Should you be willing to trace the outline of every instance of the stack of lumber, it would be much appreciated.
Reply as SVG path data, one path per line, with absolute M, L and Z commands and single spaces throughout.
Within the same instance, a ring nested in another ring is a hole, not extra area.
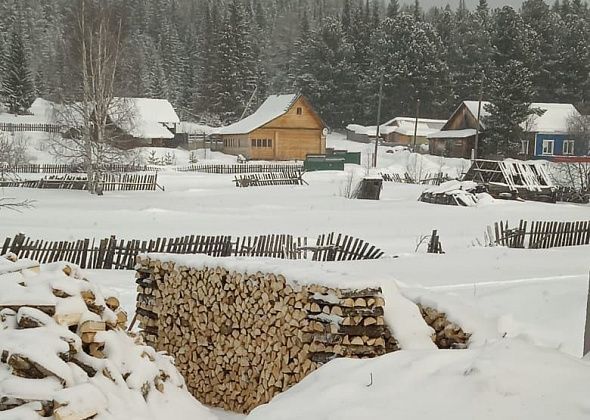
M 467 333 L 458 325 L 448 320 L 446 314 L 430 307 L 417 304 L 425 321 L 434 331 L 432 339 L 439 349 L 464 349 L 468 347 L 468 342 L 471 334 Z
M 137 260 L 137 318 L 145 341 L 160 351 L 165 351 L 174 357 L 178 368 L 185 378 L 190 392 L 205 404 L 237 412 L 248 412 L 300 381 L 320 365 L 336 357 L 374 357 L 397 349 L 397 344 L 385 324 L 383 313 L 384 301 L 379 288 L 359 290 L 334 289 L 318 285 L 294 286 L 282 274 L 237 272 L 223 267 L 223 259 L 211 267 L 189 267 L 167 260 L 165 256 L 151 258 L 139 256 Z
M 147 406 L 151 393 L 165 393 L 165 383 L 181 389 L 184 385 L 183 379 L 167 357 L 144 345 L 140 336 L 125 333 L 127 318 L 116 297 L 103 295 L 100 289 L 83 277 L 79 269 L 71 265 L 55 264 L 48 267 L 42 267 L 39 274 L 28 273 L 24 276 L 0 275 L 2 290 L 0 297 L 0 418 L 5 414 L 9 418 L 29 418 L 48 417 L 56 419 L 79 420 L 105 415 L 111 418 L 121 418 L 114 415 L 118 410 L 130 413 Z

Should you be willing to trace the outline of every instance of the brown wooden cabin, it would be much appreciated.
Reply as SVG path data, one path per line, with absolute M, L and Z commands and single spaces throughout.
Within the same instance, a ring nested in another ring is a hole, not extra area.
M 471 158 L 475 145 L 475 138 L 479 129 L 481 141 L 483 131 L 485 127 L 482 121 L 483 117 L 489 115 L 485 109 L 486 102 L 482 103 L 480 123 L 478 128 L 477 119 L 479 102 L 475 101 L 464 101 L 451 116 L 447 122 L 440 131 L 428 135 L 429 143 L 429 153 L 433 155 L 458 158 Z
M 304 160 L 308 154 L 324 154 L 326 147 L 326 125 L 303 95 L 295 94 L 271 96 L 251 115 L 229 126 L 222 127 L 219 131 L 223 144 L 222 152 L 234 155 L 242 155 L 248 159 L 257 160 Z

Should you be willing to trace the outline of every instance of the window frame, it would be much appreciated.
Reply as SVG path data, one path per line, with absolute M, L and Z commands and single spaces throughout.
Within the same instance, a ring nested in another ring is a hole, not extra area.
M 569 139 L 567 139 L 563 141 L 563 145 L 562 154 L 565 155 L 574 155 L 575 153 L 575 140 Z M 566 154 L 566 145 L 568 145 L 567 149 L 568 151 Z
M 547 156 L 553 156 L 555 152 L 555 140 L 553 139 L 543 139 L 542 142 L 542 155 Z M 550 153 L 545 151 L 546 149 L 546 143 L 547 145 L 551 144 L 551 151 Z
M 296 110 L 296 114 L 300 116 L 303 115 L 303 111 L 302 107 L 297 107 Z
M 530 141 L 528 140 L 521 140 L 521 149 L 520 153 L 524 155 L 528 155 L 529 154 L 530 146 Z

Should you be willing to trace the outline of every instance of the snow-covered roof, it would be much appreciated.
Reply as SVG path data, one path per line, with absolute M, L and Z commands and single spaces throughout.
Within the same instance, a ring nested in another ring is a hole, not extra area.
M 147 121 L 163 123 L 179 123 L 180 121 L 172 105 L 168 100 L 162 99 L 140 98 L 116 98 L 124 101 L 125 105 L 130 107 L 134 113 L 134 118 L 144 121 Z
M 545 111 L 543 115 L 539 116 L 535 115 L 531 115 L 527 121 L 523 124 L 523 128 L 529 132 L 542 133 L 568 133 L 568 120 L 572 117 L 581 115 L 573 104 L 546 103 L 533 103 L 530 108 L 537 108 Z
M 418 123 L 427 125 L 429 128 L 438 129 L 442 128 L 446 124 L 447 120 L 434 119 L 422 118 L 418 118 Z M 414 124 L 416 119 L 415 117 L 396 117 L 386 122 L 384 125 L 388 126 L 391 125 L 396 125 L 400 126 L 402 124 L 406 123 L 410 123 Z
M 174 138 L 174 134 L 163 124 L 173 124 L 181 122 L 169 101 L 161 99 L 139 98 L 117 98 L 115 105 L 110 113 L 112 119 L 122 130 L 136 138 L 158 138 L 169 139 Z M 118 116 L 119 111 L 123 114 Z
M 570 117 L 580 115 L 575 106 L 571 104 L 551 103 L 532 103 L 530 107 L 545 111 L 543 115 L 539 116 L 535 115 L 531 115 L 527 121 L 520 126 L 528 132 L 541 133 L 568 133 L 568 121 Z M 464 101 L 463 103 L 475 118 L 477 117 L 479 101 Z M 485 129 L 484 119 L 491 114 L 486 110 L 486 106 L 491 102 L 482 101 L 481 116 L 481 126 Z
M 219 134 L 247 134 L 258 128 L 283 115 L 288 111 L 294 102 L 298 99 L 299 95 L 297 94 L 288 94 L 286 95 L 270 95 L 265 101 L 254 113 L 243 119 L 233 124 L 223 127 L 219 130 Z
M 185 121 L 179 123 L 177 130 L 178 133 L 199 134 L 211 134 L 217 132 L 218 128 L 202 124 L 190 122 L 183 122 Z
M 465 138 L 477 135 L 475 129 L 463 129 L 461 130 L 455 130 L 437 131 L 427 135 L 428 138 L 442 139 L 445 138 Z
M 387 123 L 380 126 L 380 135 L 385 135 L 393 133 L 409 136 L 413 136 L 415 128 L 415 121 L 405 120 L 401 120 L 395 121 L 396 125 L 387 125 Z M 346 129 L 357 134 L 366 135 L 370 137 L 376 137 L 376 126 L 365 126 L 354 124 L 349 124 Z M 439 127 L 431 127 L 428 123 L 422 122 L 418 123 L 416 135 L 419 137 L 425 137 L 429 134 L 438 131 Z

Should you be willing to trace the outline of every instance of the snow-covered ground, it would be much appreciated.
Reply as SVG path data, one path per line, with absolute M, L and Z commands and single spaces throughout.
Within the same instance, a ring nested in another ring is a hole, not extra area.
M 342 196 L 352 172 L 358 180 L 363 174 L 373 146 L 348 141 L 338 134 L 328 137 L 328 147 L 363 152 L 362 166 L 347 165 L 347 172 L 321 172 L 305 174 L 308 186 L 236 188 L 232 181 L 235 176 L 175 172 L 167 169 L 159 173 L 158 183 L 165 187 L 165 192 L 112 192 L 98 198 L 79 191 L 2 189 L 1 196 L 36 200 L 35 208 L 19 213 L 1 211 L 0 238 L 23 232 L 35 238 L 60 239 L 102 238 L 115 234 L 120 238 L 139 239 L 192 234 L 247 234 L 288 233 L 311 236 L 334 231 L 360 237 L 382 248 L 388 258 L 370 263 L 364 271 L 368 280 L 378 276 L 397 283 L 405 296 L 442 309 L 481 339 L 473 350 L 451 352 L 403 351 L 370 361 L 347 360 L 330 362 L 291 390 L 251 414 L 253 419 L 300 419 L 389 418 L 393 412 L 400 418 L 417 419 L 433 415 L 483 419 L 514 418 L 582 418 L 590 416 L 590 409 L 582 391 L 590 376 L 587 363 L 573 359 L 581 357 L 590 257 L 590 247 L 559 248 L 547 250 L 522 250 L 474 246 L 478 239 L 482 242 L 486 226 L 502 220 L 515 224 L 521 219 L 569 221 L 590 219 L 590 205 L 484 200 L 473 207 L 440 206 L 416 201 L 426 186 L 385 183 L 380 201 L 350 200 Z M 400 173 L 445 172 L 458 175 L 468 169 L 469 161 L 411 154 L 404 151 L 386 154 L 387 148 L 381 148 L 378 157 L 379 170 Z M 133 313 L 135 287 L 133 272 L 93 271 L 90 278 L 118 293 L 123 306 Z M 420 237 L 438 229 L 445 255 L 426 255 L 424 244 L 416 250 Z M 216 153 L 201 154 L 200 162 L 235 162 L 235 157 Z M 175 151 L 178 166 L 188 164 L 188 152 Z M 491 333 L 507 338 L 497 343 L 484 343 Z M 367 387 L 372 372 L 374 385 Z

